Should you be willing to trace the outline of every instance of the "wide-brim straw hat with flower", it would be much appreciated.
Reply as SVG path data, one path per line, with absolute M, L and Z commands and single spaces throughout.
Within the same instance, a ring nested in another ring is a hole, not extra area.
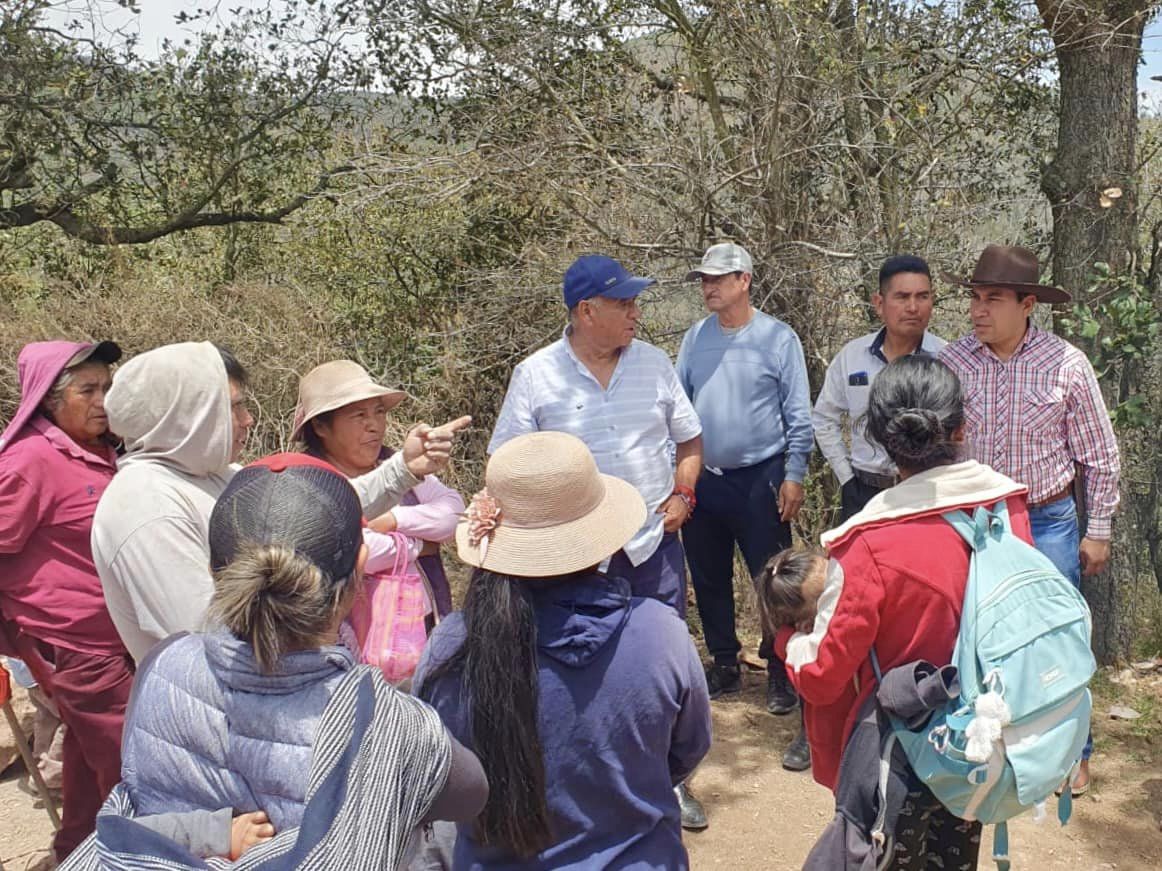
M 538 432 L 519 436 L 499 447 L 487 464 L 485 490 L 475 496 L 456 533 L 458 555 L 465 563 L 497 573 L 532 578 L 564 575 L 597 565 L 623 547 L 644 524 L 647 509 L 637 489 L 621 479 L 600 473 L 588 448 L 578 438 L 561 432 Z
M 307 422 L 317 416 L 335 410 L 351 403 L 373 398 L 383 397 L 389 410 L 407 398 L 407 393 L 401 390 L 383 386 L 375 382 L 363 367 L 351 360 L 335 360 L 317 366 L 300 379 L 298 401 L 295 411 L 291 440 L 302 440 L 302 429 Z

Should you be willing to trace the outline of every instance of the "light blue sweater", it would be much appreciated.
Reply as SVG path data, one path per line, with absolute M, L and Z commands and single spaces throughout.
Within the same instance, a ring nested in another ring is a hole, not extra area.
M 723 332 L 716 315 L 710 315 L 692 326 L 683 339 L 676 366 L 680 380 L 703 424 L 703 454 L 706 467 L 733 469 L 752 465 L 786 451 L 786 480 L 803 481 L 814 441 L 808 378 L 803 351 L 796 333 L 786 324 L 757 310 L 748 324 L 736 332 Z

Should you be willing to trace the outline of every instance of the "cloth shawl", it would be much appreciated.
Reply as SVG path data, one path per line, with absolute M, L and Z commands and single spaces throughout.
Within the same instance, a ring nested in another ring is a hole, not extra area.
M 319 726 L 302 823 L 247 851 L 239 860 L 196 858 L 175 843 L 134 822 L 135 808 L 123 783 L 114 788 L 97 818 L 97 830 L 59 867 L 64 871 L 199 871 L 228 868 L 243 871 L 288 871 L 292 869 L 351 869 L 389 871 L 399 868 L 411 835 L 445 785 L 450 770 L 451 744 L 446 731 L 434 709 L 392 688 L 375 668 L 359 666 L 348 672 L 329 702 Z

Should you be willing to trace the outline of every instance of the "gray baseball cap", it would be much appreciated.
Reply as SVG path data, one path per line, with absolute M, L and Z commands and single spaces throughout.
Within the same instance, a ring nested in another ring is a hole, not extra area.
M 699 266 L 687 273 L 685 281 L 698 281 L 705 275 L 715 276 L 738 272 L 753 273 L 752 259 L 747 250 L 740 245 L 728 242 L 713 245 L 707 249 Z

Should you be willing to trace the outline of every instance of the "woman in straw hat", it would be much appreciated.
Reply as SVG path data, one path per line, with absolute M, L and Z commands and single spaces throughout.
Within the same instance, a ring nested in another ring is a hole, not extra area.
M 350 360 L 334 360 L 316 367 L 301 379 L 292 437 L 304 443 L 308 454 L 326 461 L 350 478 L 368 473 L 393 454 L 383 443 L 387 425 L 387 414 L 408 396 L 404 391 L 377 384 L 362 366 Z M 427 607 L 432 623 L 452 610 L 451 590 L 439 553 L 439 544 L 452 538 L 465 506 L 460 495 L 431 474 L 403 496 L 400 504 L 372 519 L 364 535 L 370 553 L 367 571 L 371 578 L 391 570 L 398 557 L 397 546 L 406 546 L 407 575 L 422 575 L 429 588 Z M 367 621 L 357 621 L 361 630 Z
M 416 674 L 417 693 L 436 708 L 452 733 L 479 755 L 491 785 L 490 798 L 474 825 L 459 824 L 453 867 L 542 869 L 616 867 L 687 868 L 674 787 L 696 767 L 711 745 L 709 704 L 702 666 L 683 622 L 666 604 L 631 597 L 627 580 L 598 573 L 596 567 L 637 533 L 646 511 L 637 489 L 617 477 L 600 474 L 587 447 L 573 435 L 540 431 L 517 437 L 498 449 L 487 464 L 486 489 L 476 496 L 456 533 L 459 557 L 475 568 L 462 613 L 453 614 L 434 632 Z

